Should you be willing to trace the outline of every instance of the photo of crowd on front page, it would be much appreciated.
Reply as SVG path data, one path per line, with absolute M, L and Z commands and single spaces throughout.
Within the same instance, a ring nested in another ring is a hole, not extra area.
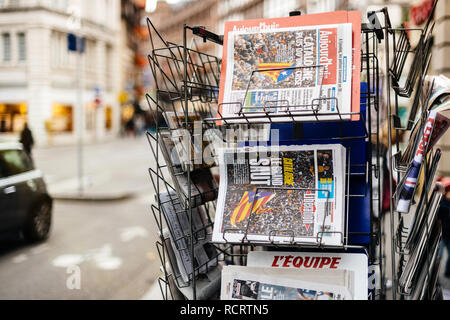
M 258 149 L 261 153 L 248 152 L 244 150 L 228 149 L 223 150 L 223 162 L 221 166 L 221 183 L 216 216 L 217 222 L 215 227 L 216 241 L 224 236 L 228 239 L 240 238 L 245 234 L 248 239 L 271 239 L 275 236 L 282 237 L 286 240 L 302 239 L 311 242 L 317 241 L 318 232 L 324 231 L 338 230 L 339 226 L 332 226 L 331 222 L 336 223 L 339 219 L 330 219 L 332 214 L 336 216 L 336 171 L 341 171 L 333 168 L 340 159 L 336 157 L 337 151 L 323 146 L 322 150 L 317 150 L 317 146 L 282 146 L 275 152 L 271 153 L 270 149 Z

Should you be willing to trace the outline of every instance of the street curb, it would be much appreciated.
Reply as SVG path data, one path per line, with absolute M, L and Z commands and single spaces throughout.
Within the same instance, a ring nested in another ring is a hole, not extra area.
M 103 194 L 89 194 L 69 193 L 56 193 L 50 194 L 54 200 L 71 201 L 83 201 L 96 202 L 117 201 L 121 201 L 130 199 L 135 196 L 133 192 L 127 192 L 129 193 Z

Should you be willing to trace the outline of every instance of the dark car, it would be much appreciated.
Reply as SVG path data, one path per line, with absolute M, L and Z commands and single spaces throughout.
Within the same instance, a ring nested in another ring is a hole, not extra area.
M 48 237 L 50 230 L 52 218 L 52 205 L 53 201 L 47 190 L 41 171 L 35 168 L 31 159 L 23 150 L 21 144 L 17 143 L 4 143 L 0 142 L 0 234 L 15 231 L 21 231 L 26 239 L 30 241 L 40 241 L 44 240 Z

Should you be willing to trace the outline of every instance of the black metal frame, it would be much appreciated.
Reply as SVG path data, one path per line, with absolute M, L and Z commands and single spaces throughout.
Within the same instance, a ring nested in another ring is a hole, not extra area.
M 385 40 L 384 52 L 386 63 L 385 70 L 387 86 L 386 97 L 386 102 L 388 121 L 388 160 L 390 164 L 389 168 L 390 220 L 390 238 L 383 239 L 391 244 L 391 262 L 393 289 L 392 294 L 392 299 L 413 299 L 411 288 L 400 287 L 399 280 L 405 269 L 406 264 L 411 254 L 405 246 L 405 241 L 408 234 L 409 227 L 405 225 L 404 213 L 399 212 L 395 209 L 399 190 L 403 187 L 403 183 L 399 183 L 395 189 L 392 181 L 395 176 L 397 183 L 402 181 L 411 164 L 411 159 L 400 161 L 402 154 L 400 150 L 399 137 L 399 131 L 408 131 L 412 129 L 417 112 L 421 112 L 418 122 L 419 138 L 428 116 L 427 111 L 427 102 L 432 88 L 427 92 L 423 93 L 422 88 L 429 66 L 432 42 L 432 33 L 434 26 L 433 17 L 437 2 L 436 0 L 424 28 L 393 28 L 390 22 L 388 11 L 384 8 L 372 13 L 373 15 L 382 14 L 384 18 L 384 25 L 380 27 L 384 34 L 384 39 L 392 39 L 393 48 L 390 48 L 389 41 Z M 439 162 L 439 151 L 432 155 L 433 150 L 427 146 L 424 151 L 423 162 L 419 176 L 423 175 L 423 187 L 415 210 L 428 210 L 430 203 L 430 196 L 429 191 L 432 187 L 434 179 L 434 173 L 431 169 L 431 164 Z M 435 287 L 436 269 L 431 264 L 429 252 L 435 249 L 430 247 L 431 233 L 435 220 L 429 225 L 426 218 L 423 224 L 426 234 L 423 254 L 428 258 L 424 261 L 426 270 L 426 279 L 435 279 L 426 283 L 433 285 L 425 290 L 426 294 L 421 295 L 420 299 L 431 299 L 437 296 Z M 410 98 L 415 89 L 417 89 L 411 101 L 412 106 L 406 127 L 401 127 L 398 104 L 398 97 Z M 420 39 L 416 47 L 412 48 L 407 38 L 408 32 L 420 32 Z M 403 73 L 407 56 L 413 54 L 412 66 L 406 76 L 404 85 L 400 85 L 401 78 L 405 78 Z M 395 143 L 397 153 L 393 155 L 392 150 Z M 420 184 L 416 183 L 414 193 Z M 394 133 L 395 141 L 393 142 L 392 133 Z M 391 101 L 391 93 L 395 94 Z

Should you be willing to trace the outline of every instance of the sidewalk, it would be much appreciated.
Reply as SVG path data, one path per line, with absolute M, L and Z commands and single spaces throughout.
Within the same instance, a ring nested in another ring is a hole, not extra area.
M 107 201 L 127 199 L 142 191 L 148 192 L 151 188 L 151 183 L 148 173 L 148 169 L 151 165 L 151 151 L 145 136 L 134 138 L 125 138 L 94 144 L 85 145 L 83 149 L 83 159 L 82 192 L 80 192 L 79 163 L 78 146 L 61 146 L 38 148 L 34 151 L 34 160 L 37 167 L 42 171 L 50 193 L 55 199 L 66 200 Z

